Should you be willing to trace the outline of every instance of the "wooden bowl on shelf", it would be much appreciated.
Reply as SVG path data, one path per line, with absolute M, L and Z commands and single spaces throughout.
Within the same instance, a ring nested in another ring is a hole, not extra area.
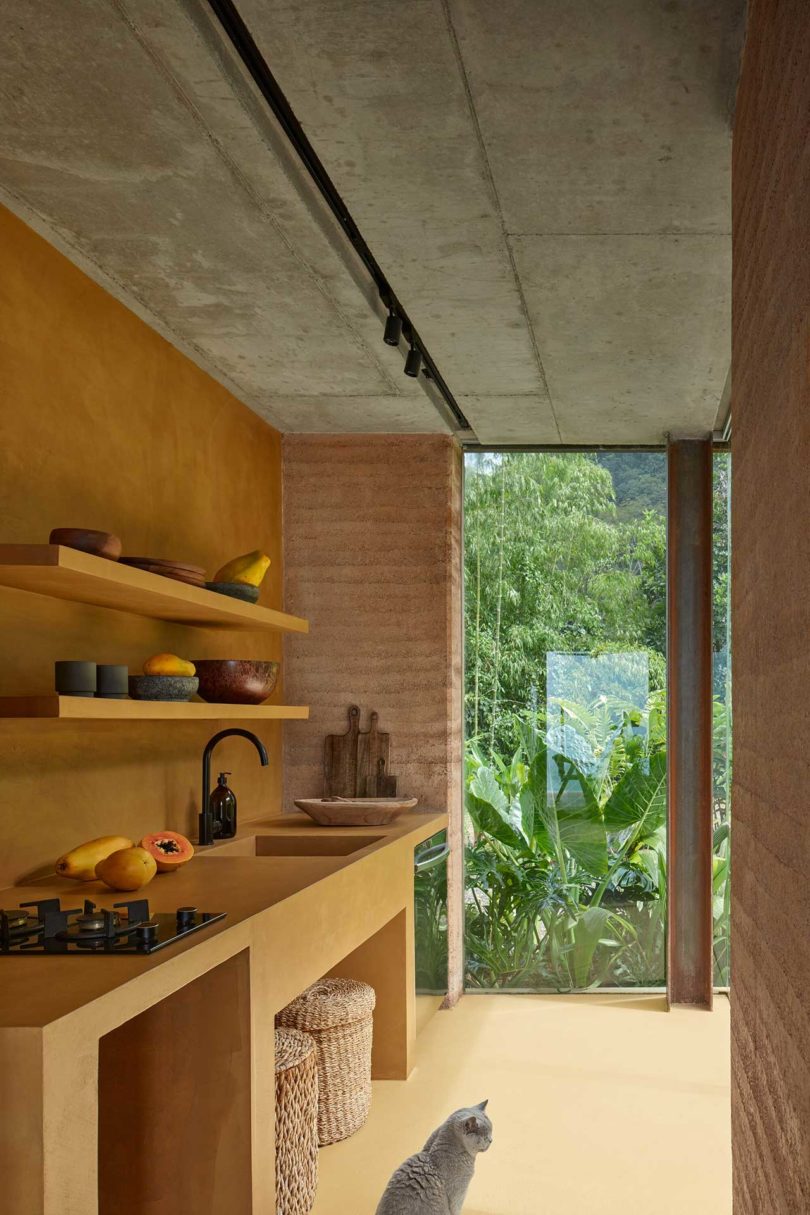
M 59 528 L 51 530 L 48 543 L 72 548 L 112 560 L 119 560 L 122 550 L 122 540 L 113 534 L 94 530 L 74 528 Z
M 186 563 L 166 559 L 143 557 L 121 557 L 121 563 L 135 568 L 203 588 L 205 584 L 205 572 L 203 568 Z

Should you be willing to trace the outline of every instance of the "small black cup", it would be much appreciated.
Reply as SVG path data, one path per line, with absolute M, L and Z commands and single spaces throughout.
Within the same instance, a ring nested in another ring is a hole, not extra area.
M 129 698 L 128 691 L 128 669 L 127 665 L 109 664 L 98 664 L 97 673 L 96 696 L 100 698 Z
M 56 661 L 55 666 L 55 689 L 58 694 L 87 697 L 93 697 L 96 691 L 97 677 L 97 666 L 95 662 L 73 661 Z

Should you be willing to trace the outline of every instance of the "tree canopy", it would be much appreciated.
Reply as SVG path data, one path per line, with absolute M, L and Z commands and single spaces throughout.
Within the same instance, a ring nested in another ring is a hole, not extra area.
M 618 509 L 613 475 L 593 454 L 501 453 L 468 457 L 466 483 L 465 562 L 466 596 L 466 705 L 468 738 L 508 747 L 509 723 L 515 714 L 544 704 L 547 654 L 639 650 L 649 651 L 651 688 L 663 687 L 666 614 L 666 526 L 663 512 L 649 507 L 629 517 Z M 664 455 L 642 453 L 651 467 L 647 475 L 665 481 Z

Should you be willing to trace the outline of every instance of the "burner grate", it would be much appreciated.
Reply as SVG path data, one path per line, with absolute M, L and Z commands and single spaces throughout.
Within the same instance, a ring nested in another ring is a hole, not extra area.
M 173 913 L 150 913 L 148 899 L 136 899 L 115 903 L 112 909 L 101 908 L 90 900 L 85 900 L 82 908 L 62 908 L 59 898 L 21 903 L 18 909 L 0 909 L 0 954 L 18 956 L 52 954 L 64 955 L 129 954 L 149 954 L 167 946 L 225 917 L 225 912 L 198 912 L 197 907 L 180 907 Z

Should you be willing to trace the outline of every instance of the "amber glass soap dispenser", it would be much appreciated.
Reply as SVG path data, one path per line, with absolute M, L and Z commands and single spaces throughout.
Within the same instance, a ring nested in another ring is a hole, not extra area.
M 210 806 L 214 837 L 221 839 L 231 838 L 235 836 L 237 827 L 237 803 L 236 796 L 227 784 L 227 777 L 232 773 L 228 772 L 219 772 L 217 786 L 210 795 Z

